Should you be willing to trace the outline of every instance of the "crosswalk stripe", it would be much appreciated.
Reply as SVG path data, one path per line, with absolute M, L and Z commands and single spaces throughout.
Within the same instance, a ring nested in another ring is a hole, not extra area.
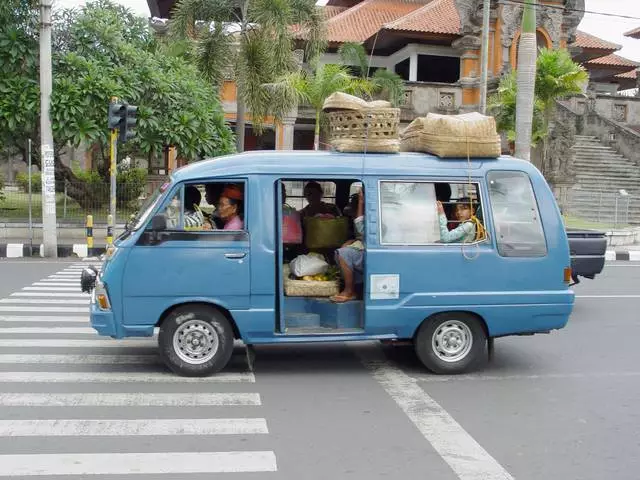
M 17 322 L 15 323 L 30 322 L 55 323 L 57 322 L 64 323 L 70 322 L 77 323 L 89 323 L 89 316 L 29 316 L 7 315 L 2 315 L 0 318 L 0 322 Z
M 0 303 L 7 304 L 46 304 L 85 305 L 89 304 L 90 299 L 87 295 L 87 298 L 82 300 L 78 299 L 31 299 L 9 298 L 4 298 L 0 299 Z
M 63 292 L 16 292 L 9 295 L 12 297 L 54 297 L 77 298 L 84 298 L 89 299 L 89 294 L 80 292 L 79 289 L 75 289 L 75 292 L 71 292 L 67 291 Z
M 68 286 L 29 286 L 22 289 L 24 291 L 39 291 L 60 292 L 80 292 L 80 289 L 78 287 Z
M 181 418 L 179 419 L 95 419 L 70 420 L 66 419 L 46 420 L 0 420 L 0 436 L 9 437 L 42 436 L 46 437 L 65 436 L 154 436 L 177 435 L 235 435 L 268 434 L 266 420 L 262 418 L 215 418 L 211 419 L 203 418 L 197 419 Z
M 0 393 L 0 406 L 47 407 L 87 406 L 96 407 L 121 407 L 144 406 L 182 407 L 209 406 L 261 406 L 260 394 L 254 393 L 59 393 Z
M 223 372 L 207 377 L 181 377 L 171 373 L 155 373 L 134 371 L 130 372 L 30 372 L 21 372 L 0 371 L 0 382 L 15 383 L 73 383 L 149 383 L 255 383 L 254 373 L 247 372 L 239 373 Z
M 80 277 L 81 273 L 82 272 L 68 271 L 60 271 L 53 275 L 60 276 L 69 276 Z
M 54 281 L 72 283 L 79 283 L 79 278 L 71 277 L 57 275 L 53 275 L 41 280 L 44 281 Z
M 159 363 L 159 357 L 155 354 L 135 355 L 114 355 L 110 354 L 100 355 L 81 355 L 59 354 L 0 354 L 0 364 L 70 364 L 93 365 L 123 365 L 146 364 L 154 364 Z
M 115 341 L 109 338 L 100 337 L 93 339 L 74 339 L 24 338 L 14 338 L 10 339 L 4 338 L 0 338 L 0 347 L 42 347 L 65 348 L 124 348 L 128 347 L 143 348 L 157 348 L 157 344 L 150 340 L 121 340 Z
M 277 471 L 276 457 L 273 451 L 232 451 L 230 452 L 174 452 L 150 453 L 50 454 L 34 454 L 0 455 L 0 476 L 69 475 L 85 475 L 166 474 L 213 473 L 270 472 Z
M 48 287 L 65 287 L 70 288 L 74 287 L 75 290 L 78 291 L 80 290 L 80 286 L 79 282 L 75 283 L 66 282 L 48 281 L 40 281 L 32 284 L 33 286 Z
M 48 313 L 88 313 L 88 307 L 50 307 L 52 306 L 42 307 L 18 306 L 0 305 L 0 312 L 12 312 L 33 313 L 37 312 Z
M 0 334 L 92 334 L 97 336 L 96 332 L 93 328 L 87 327 L 0 327 Z

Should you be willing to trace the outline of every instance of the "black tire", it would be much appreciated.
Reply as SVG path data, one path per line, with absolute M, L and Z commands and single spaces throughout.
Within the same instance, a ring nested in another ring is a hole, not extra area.
M 232 327 L 224 315 L 214 308 L 201 305 L 186 305 L 177 308 L 168 315 L 161 324 L 158 341 L 159 345 L 160 356 L 169 369 L 179 375 L 189 377 L 202 377 L 211 375 L 220 371 L 227 365 L 233 352 L 234 338 Z M 197 352 L 189 351 L 186 347 L 193 347 L 194 343 L 187 340 L 198 340 L 199 345 L 205 337 L 209 348 L 203 347 L 203 354 L 197 359 Z M 176 348 L 174 339 L 179 328 L 182 339 Z M 217 348 L 213 349 L 213 344 L 217 339 Z M 186 348 L 178 348 L 181 344 Z
M 425 321 L 420 327 L 414 339 L 414 346 L 417 355 L 426 368 L 436 374 L 457 374 L 466 372 L 476 366 L 482 358 L 486 358 L 487 337 L 482 322 L 474 316 L 466 313 L 456 313 L 452 312 L 437 315 Z M 455 342 L 453 349 L 447 352 L 446 347 L 442 342 L 446 340 L 446 336 L 434 339 L 435 334 L 439 332 L 448 336 L 449 341 L 456 342 L 462 341 L 464 346 L 460 351 L 456 350 Z M 464 342 L 470 337 L 470 347 Z M 448 356 L 448 360 L 444 358 Z

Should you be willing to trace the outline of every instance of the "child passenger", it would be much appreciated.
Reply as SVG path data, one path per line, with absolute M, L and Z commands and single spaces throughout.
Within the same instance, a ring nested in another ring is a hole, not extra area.
M 474 241 L 476 237 L 476 226 L 472 218 L 475 210 L 471 199 L 467 197 L 457 201 L 455 208 L 455 217 L 461 223 L 455 228 L 450 231 L 447 225 L 448 221 L 444 211 L 444 207 L 440 201 L 437 202 L 437 206 L 439 219 L 440 236 L 442 243 L 470 243 Z

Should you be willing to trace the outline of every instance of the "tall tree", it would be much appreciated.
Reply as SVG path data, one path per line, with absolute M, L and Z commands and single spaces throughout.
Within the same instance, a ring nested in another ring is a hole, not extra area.
M 294 37 L 296 33 L 304 32 L 307 58 L 314 57 L 324 44 L 324 16 L 314 0 L 181 0 L 174 9 L 171 25 L 172 37 L 181 39 L 188 38 L 193 39 L 199 67 L 215 86 L 219 87 L 226 75 L 236 80 L 236 137 L 238 150 L 243 151 L 247 107 L 250 111 L 254 129 L 261 131 L 264 119 L 268 114 L 280 118 L 286 114 L 279 104 L 273 102 L 263 84 L 273 82 L 278 75 L 295 70 L 295 60 L 293 55 Z
M 536 45 L 536 27 L 535 0 L 526 0 L 523 12 L 521 35 L 518 48 L 517 77 L 516 126 L 515 149 L 515 156 L 530 162 L 530 156 L 534 103 L 534 94 L 537 50 Z

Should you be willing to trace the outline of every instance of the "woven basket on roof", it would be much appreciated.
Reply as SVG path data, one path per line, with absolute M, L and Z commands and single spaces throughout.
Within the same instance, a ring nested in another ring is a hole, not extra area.
M 323 111 L 342 110 L 357 110 L 375 108 L 390 108 L 391 106 L 390 102 L 379 100 L 368 102 L 356 96 L 340 92 L 336 92 L 331 95 L 323 102 Z
M 361 110 L 340 110 L 327 113 L 329 120 L 329 130 L 330 142 L 336 150 L 346 152 L 359 152 L 363 151 L 393 153 L 399 150 L 399 133 L 400 108 L 368 108 Z
M 495 118 L 473 113 L 458 115 L 442 115 L 429 113 L 426 117 L 415 119 L 403 132 L 401 138 L 401 151 L 417 151 L 431 153 L 443 158 L 452 157 L 485 157 L 494 158 L 499 156 L 501 152 L 500 138 L 496 130 Z

